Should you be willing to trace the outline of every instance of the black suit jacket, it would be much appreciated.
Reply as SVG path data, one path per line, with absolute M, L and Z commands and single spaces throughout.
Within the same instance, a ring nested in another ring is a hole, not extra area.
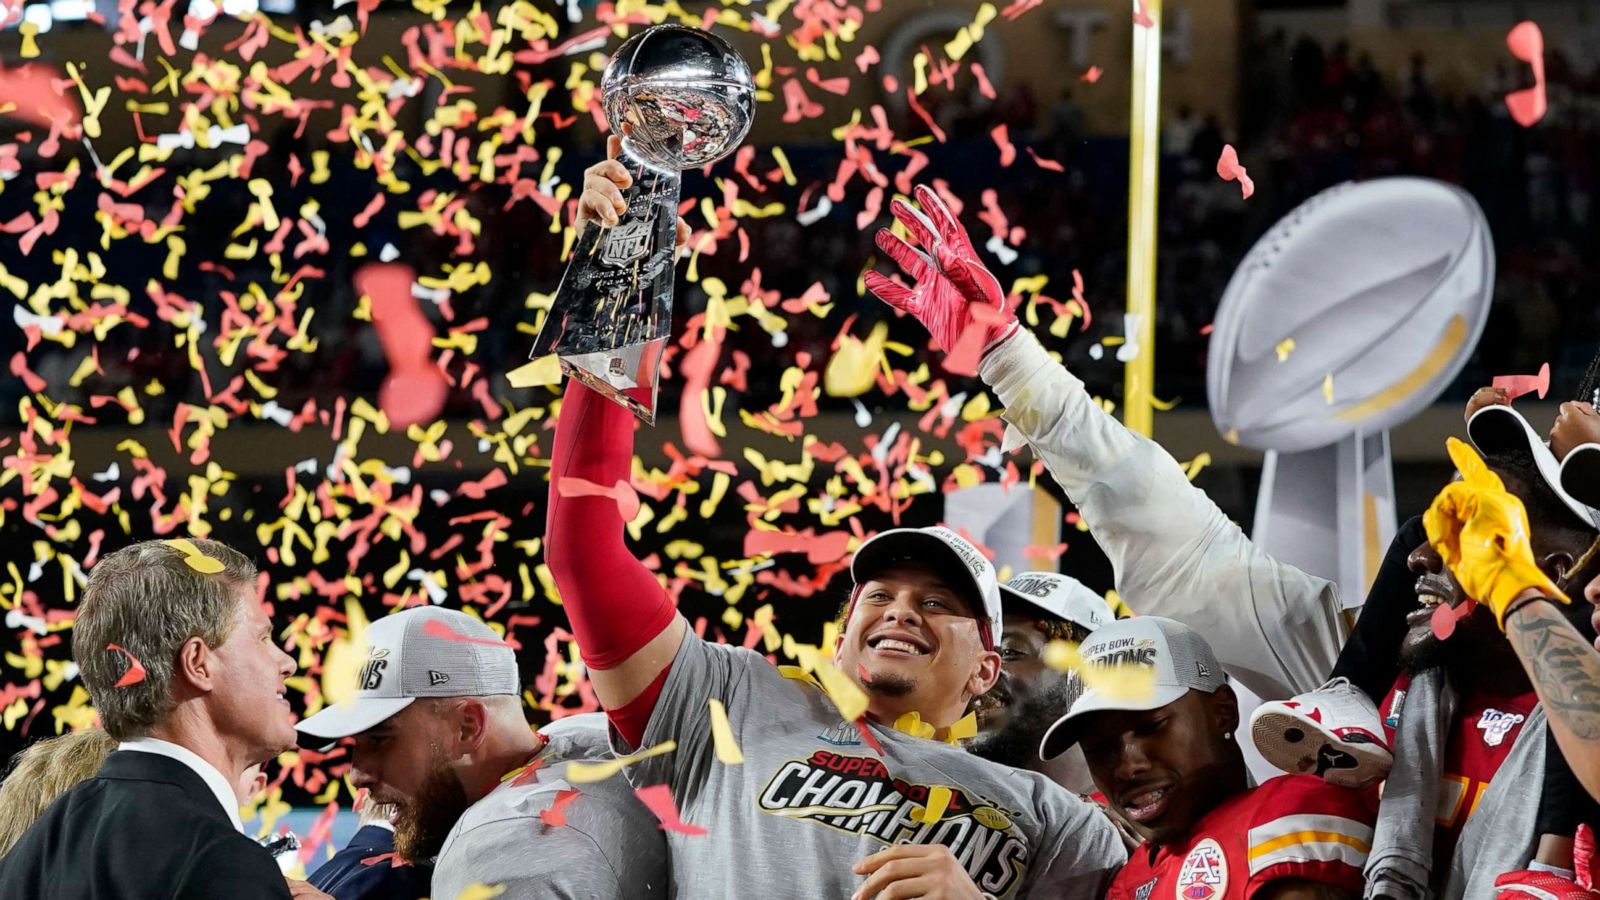
M 72 788 L 56 800 L 0 861 L 0 900 L 199 900 L 203 898 L 238 898 L 242 900 L 289 900 L 287 882 L 268 852 L 238 831 L 202 778 L 177 760 L 144 752 L 120 751 L 111 753 L 96 776 Z
M 417 900 L 429 897 L 432 866 L 428 864 L 395 864 L 392 858 L 394 850 L 394 836 L 392 830 L 375 825 L 360 827 L 348 844 L 313 873 L 308 880 L 311 885 L 339 900 Z

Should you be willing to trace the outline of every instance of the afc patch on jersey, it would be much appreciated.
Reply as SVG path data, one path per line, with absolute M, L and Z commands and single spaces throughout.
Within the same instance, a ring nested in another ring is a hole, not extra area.
M 1483 738 L 1487 746 L 1496 747 L 1503 743 L 1510 730 L 1525 720 L 1525 715 L 1485 708 L 1477 723 L 1477 728 L 1484 732 Z
M 1228 865 L 1225 853 L 1215 839 L 1207 838 L 1193 848 L 1183 862 L 1176 886 L 1177 900 L 1216 900 L 1226 893 L 1228 879 Z

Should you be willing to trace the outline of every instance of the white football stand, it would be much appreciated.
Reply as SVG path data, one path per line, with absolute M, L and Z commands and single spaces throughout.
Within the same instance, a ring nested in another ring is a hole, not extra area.
M 1339 586 L 1343 609 L 1360 607 L 1397 528 L 1392 464 L 1388 430 L 1369 434 L 1358 431 L 1330 445 L 1300 452 L 1266 451 L 1252 530 L 1251 541 L 1273 557 L 1309 573 L 1333 579 Z

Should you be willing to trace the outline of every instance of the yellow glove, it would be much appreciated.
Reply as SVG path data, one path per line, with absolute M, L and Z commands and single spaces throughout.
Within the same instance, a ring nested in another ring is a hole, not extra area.
M 1444 487 L 1422 518 L 1430 541 L 1465 592 L 1472 598 L 1489 606 L 1502 627 L 1515 599 L 1525 590 L 1532 589 L 1551 599 L 1567 604 L 1570 600 L 1536 564 L 1531 547 L 1527 515 L 1521 500 L 1507 491 L 1502 482 L 1470 446 L 1454 438 L 1447 439 L 1447 451 L 1463 478 Z

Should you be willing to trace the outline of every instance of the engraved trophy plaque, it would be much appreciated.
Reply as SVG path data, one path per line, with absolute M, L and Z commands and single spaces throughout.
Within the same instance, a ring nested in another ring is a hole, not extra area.
M 607 66 L 600 86 L 609 125 L 623 136 L 620 160 L 630 171 L 634 181 L 623 193 L 628 208 L 613 227 L 590 223 L 579 237 L 549 314 L 536 340 L 531 357 L 558 356 L 564 373 L 623 405 L 650 424 L 654 422 L 660 360 L 670 334 L 677 211 L 681 171 L 711 164 L 734 151 L 748 132 L 753 116 L 754 86 L 749 67 L 733 48 L 715 35 L 679 24 L 654 25 L 625 42 Z

